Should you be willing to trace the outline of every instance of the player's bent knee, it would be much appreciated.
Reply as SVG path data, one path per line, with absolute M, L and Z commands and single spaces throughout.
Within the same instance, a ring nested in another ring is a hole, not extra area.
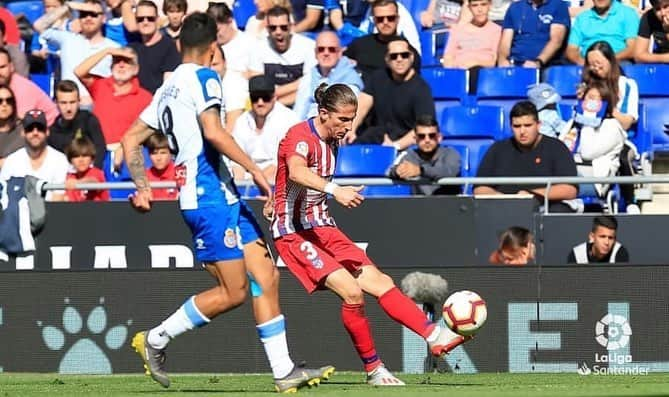
M 364 294 L 361 288 L 351 288 L 344 291 L 343 290 L 342 297 L 345 302 L 349 304 L 359 304 L 364 302 Z

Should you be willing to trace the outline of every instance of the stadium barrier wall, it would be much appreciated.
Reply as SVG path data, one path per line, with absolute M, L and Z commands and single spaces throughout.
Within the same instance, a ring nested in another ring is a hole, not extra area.
M 543 372 L 622 373 L 642 375 L 651 371 L 669 371 L 669 351 L 667 325 L 669 269 L 665 261 L 650 265 L 545 266 L 539 265 L 516 268 L 478 265 L 481 240 L 491 234 L 492 243 L 504 220 L 534 226 L 541 251 L 565 258 L 561 245 L 569 247 L 569 239 L 580 241 L 590 228 L 590 217 L 532 215 L 525 200 L 475 201 L 470 198 L 415 199 L 369 200 L 360 208 L 352 211 L 333 209 L 340 225 L 398 282 L 407 274 L 416 270 L 443 275 L 449 282 L 450 290 L 472 289 L 480 293 L 488 302 L 489 321 L 474 340 L 451 354 L 437 367 L 461 373 L 486 372 Z M 141 363 L 129 346 L 131 335 L 161 320 L 192 294 L 213 284 L 213 280 L 194 263 L 188 233 L 173 203 L 158 203 L 150 214 L 137 214 L 124 203 L 49 204 L 48 223 L 38 242 L 39 248 L 34 257 L 0 263 L 0 367 L 5 371 L 80 373 L 124 373 L 141 371 Z M 281 301 L 287 320 L 292 357 L 316 365 L 332 363 L 342 370 L 358 370 L 362 367 L 339 319 L 339 300 L 330 294 L 320 292 L 310 297 L 285 269 L 281 271 Z M 171 372 L 269 372 L 248 305 L 222 316 L 203 329 L 179 337 L 170 345 L 168 367 Z M 380 355 L 391 369 L 421 373 L 429 363 L 423 341 L 389 319 L 372 299 L 366 300 Z M 663 217 L 647 216 L 621 217 L 621 232 L 645 225 L 660 225 Z M 634 259 L 638 250 L 631 236 L 624 241 Z M 661 259 L 662 244 L 645 248 Z M 659 231 L 647 231 L 638 238 L 651 241 Z M 504 216 L 490 218 L 490 212 Z

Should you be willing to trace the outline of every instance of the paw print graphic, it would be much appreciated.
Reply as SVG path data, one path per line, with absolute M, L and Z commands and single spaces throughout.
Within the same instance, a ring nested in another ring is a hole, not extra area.
M 123 346 L 128 336 L 128 326 L 132 324 L 132 320 L 128 320 L 126 325 L 120 324 L 109 328 L 107 322 L 107 312 L 104 306 L 104 298 L 100 297 L 98 305 L 88 314 L 85 324 L 79 310 L 70 304 L 70 298 L 64 298 L 65 307 L 62 316 L 62 327 L 49 325 L 43 326 L 42 321 L 38 321 L 37 325 L 42 328 L 42 339 L 46 346 L 51 350 L 64 352 L 58 368 L 59 373 L 68 374 L 111 374 L 113 370 L 109 359 L 105 353 L 105 349 L 116 350 Z M 101 346 L 92 339 L 81 334 L 86 331 L 91 335 L 104 335 L 104 341 Z

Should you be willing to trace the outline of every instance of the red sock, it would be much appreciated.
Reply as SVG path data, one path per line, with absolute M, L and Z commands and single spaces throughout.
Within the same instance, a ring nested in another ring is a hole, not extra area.
M 436 325 L 427 319 L 426 315 L 418 308 L 414 301 L 405 295 L 396 287 L 394 287 L 378 298 L 378 302 L 385 312 L 393 319 L 416 333 L 426 339 L 432 332 Z
M 341 311 L 342 319 L 344 325 L 349 334 L 358 353 L 364 365 L 366 371 L 370 372 L 378 366 L 381 362 L 376 352 L 372 336 L 369 322 L 365 314 L 364 308 L 364 304 L 351 304 L 343 303 Z

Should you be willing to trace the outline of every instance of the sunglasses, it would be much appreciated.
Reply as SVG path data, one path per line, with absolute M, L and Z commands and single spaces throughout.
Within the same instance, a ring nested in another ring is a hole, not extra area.
M 24 132 L 26 133 L 30 133 L 36 131 L 41 133 L 45 133 L 46 131 L 46 127 L 43 126 L 38 124 L 34 124 L 25 128 Z
M 409 59 L 410 55 L 411 57 L 411 52 L 407 51 L 406 52 L 392 53 L 391 53 L 388 55 L 391 60 L 396 60 L 400 58 L 405 59 Z
M 385 21 L 392 23 L 396 21 L 397 19 L 397 15 L 389 15 L 385 16 L 375 16 L 374 19 L 375 23 L 380 24 L 378 23 L 382 23 Z
M 268 29 L 272 32 L 277 31 L 275 30 L 279 29 L 284 32 L 287 32 L 289 29 L 289 25 L 267 25 Z
M 271 101 L 273 97 L 273 94 L 251 94 L 250 97 L 252 103 L 256 103 L 257 102 L 261 99 L 266 103 Z
M 331 53 L 336 53 L 338 50 L 338 48 L 333 46 L 318 46 L 317 48 L 317 52 L 320 53 L 328 52 Z
M 137 16 L 136 19 L 137 22 L 144 22 L 146 21 L 150 22 L 154 22 L 158 19 L 157 18 L 156 16 Z
M 80 19 L 84 19 L 87 17 L 91 17 L 96 18 L 103 14 L 101 12 L 83 11 L 79 11 L 79 17 Z
M 416 133 L 417 140 L 420 141 L 426 138 L 428 138 L 431 140 L 436 140 L 438 133 L 434 132 L 425 134 Z
M 15 105 L 15 98 L 12 96 L 8 97 L 0 97 L 0 104 L 4 104 Z

